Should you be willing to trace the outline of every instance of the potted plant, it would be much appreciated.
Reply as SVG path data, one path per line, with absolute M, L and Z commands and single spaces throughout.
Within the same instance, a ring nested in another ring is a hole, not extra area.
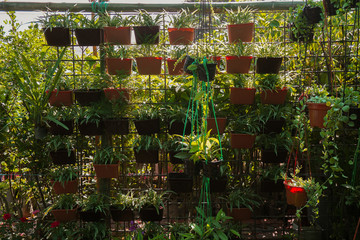
M 299 5 L 295 9 L 291 9 L 292 14 L 291 14 L 289 19 L 290 25 L 290 40 L 309 43 L 313 41 L 314 33 L 314 24 L 316 24 L 311 22 L 318 22 L 318 17 L 317 16 L 314 20 L 310 17 L 310 13 L 311 9 L 307 4 L 305 7 Z M 321 20 L 321 16 L 319 16 L 320 18 Z M 320 11 L 321 13 L 321 8 Z
M 283 132 L 283 129 L 286 123 L 286 119 L 289 119 L 292 113 L 291 110 L 290 106 L 286 105 L 285 106 L 281 105 L 259 105 L 260 114 L 259 115 L 259 120 L 263 126 L 263 133 L 266 134 L 275 133 L 279 133 Z
M 81 211 L 79 212 L 81 220 L 87 222 L 95 222 L 100 221 L 105 219 L 109 212 L 109 201 L 108 196 L 107 196 L 100 194 L 92 194 L 85 198 L 79 203 Z
M 284 53 L 284 47 L 280 44 L 282 43 L 271 43 L 272 40 L 263 38 L 264 39 L 261 39 L 259 44 L 257 44 L 255 48 L 256 56 L 256 73 L 261 74 L 278 74 L 280 70 Z
M 135 158 L 137 163 L 158 163 L 159 161 L 159 149 L 161 149 L 161 144 L 159 139 L 153 136 L 149 136 L 145 135 L 143 136 L 139 136 L 141 137 L 135 139 L 133 147 L 134 151 Z
M 324 123 L 324 118 L 327 114 L 327 113 L 329 109 L 330 111 L 332 102 L 331 102 L 329 97 L 320 95 L 318 96 L 311 96 L 308 100 L 306 104 L 308 108 L 309 112 L 310 126 L 312 127 L 325 128 Z
M 132 24 L 135 17 L 136 16 L 127 16 L 123 14 L 115 13 L 111 13 L 106 12 L 102 17 L 102 18 L 99 20 L 104 22 L 103 33 L 104 31 L 104 42 L 109 44 L 124 45 L 130 45 L 131 43 L 131 29 L 130 25 Z
M 73 93 L 73 91 L 69 88 L 68 84 L 69 80 L 68 78 L 64 76 L 62 80 L 60 80 L 57 87 L 51 92 L 47 91 L 50 95 L 49 100 L 49 104 L 52 106 L 57 107 L 68 106 L 66 107 L 72 106 L 74 98 Z
M 169 193 L 170 192 L 164 191 L 160 193 L 151 188 L 149 188 L 141 193 L 138 199 L 137 203 L 137 207 L 139 210 L 139 215 L 141 220 L 146 222 L 149 221 L 161 221 L 163 217 L 164 204 L 164 200 Z
M 226 14 L 227 20 L 230 24 L 227 26 L 228 32 L 229 43 L 250 42 L 252 41 L 254 33 L 254 23 L 252 22 L 251 21 L 253 17 L 254 10 L 249 7 L 244 8 L 238 7 L 237 10 L 227 9 L 226 10 Z
M 249 149 L 253 147 L 256 139 L 256 135 L 260 130 L 259 123 L 255 120 L 256 118 L 255 113 L 253 112 L 248 113 L 248 114 L 240 116 L 236 119 L 230 122 L 229 127 L 231 129 L 230 142 L 232 148 Z
M 104 133 L 103 110 L 103 105 L 101 104 L 96 104 L 91 107 L 85 108 L 81 108 L 79 111 L 79 115 L 76 121 L 78 123 L 78 127 L 80 132 L 80 134 L 85 135 L 93 136 L 105 134 Z
M 139 108 L 133 111 L 134 121 L 135 126 L 139 135 L 148 135 L 160 132 L 160 119 L 159 112 L 154 106 L 148 105 L 144 105 Z
M 119 169 L 120 161 L 128 158 L 124 155 L 114 151 L 115 150 L 111 147 L 104 147 L 96 152 L 94 159 L 94 166 L 97 178 L 118 178 L 119 176 Z
M 58 196 L 53 204 L 47 210 L 45 214 L 50 211 L 54 216 L 56 221 L 58 221 L 62 223 L 64 222 L 68 222 L 73 221 L 77 219 L 77 212 L 78 200 L 75 194 L 63 194 L 59 196 Z
M 309 0 L 303 9 L 303 13 L 306 18 L 308 23 L 311 24 L 315 24 L 319 23 L 322 19 L 322 11 L 321 4 L 320 2 L 316 2 L 312 0 Z
M 138 13 L 137 18 L 134 19 L 134 24 L 137 25 L 133 27 L 135 35 L 136 43 L 139 44 L 158 44 L 159 42 L 159 33 L 160 27 L 159 25 L 163 14 L 159 14 L 155 16 L 153 16 L 145 10 L 138 10 Z
M 131 75 L 132 71 L 132 60 L 130 57 L 132 52 L 132 48 L 127 48 L 123 46 L 117 47 L 110 45 L 111 46 L 107 46 L 106 50 L 107 56 L 105 60 L 108 74 L 113 75 L 127 75 L 125 76 Z
M 260 191 L 263 192 L 269 193 L 270 192 L 283 192 L 284 188 L 284 184 L 281 180 L 281 174 L 286 171 L 285 170 L 285 166 L 281 165 L 274 165 L 269 167 L 261 169 L 261 175 L 260 180 L 261 178 L 260 187 Z M 270 161 L 273 163 L 280 163 L 277 161 Z
M 118 194 L 115 199 L 112 200 L 112 204 L 110 206 L 110 213 L 113 220 L 114 221 L 118 222 L 119 221 L 133 221 L 134 219 L 134 211 L 137 199 L 133 196 L 133 191 L 132 193 L 131 191 L 126 194 L 122 194 L 122 193 Z
M 256 88 L 260 90 L 261 90 L 261 103 L 264 104 L 273 104 L 277 105 L 284 104 L 286 100 L 288 89 L 285 87 L 283 87 L 283 80 L 279 75 L 275 74 L 260 74 L 262 75 L 257 75 L 256 80 Z
M 98 14 L 94 16 L 90 19 L 82 14 L 77 14 L 75 17 L 76 28 L 75 29 L 75 35 L 77 39 L 79 47 L 80 46 L 99 46 L 102 42 L 103 44 L 103 33 L 102 26 L 103 28 L 103 23 L 104 22 L 100 21 L 100 17 Z
M 196 72 L 196 75 L 200 81 L 204 81 L 205 82 L 209 81 L 213 81 L 215 77 L 216 73 L 217 64 L 214 60 L 210 58 L 205 57 L 203 58 L 199 58 L 199 60 L 197 61 L 195 61 L 187 67 L 187 70 L 191 71 L 192 73 Z M 186 64 L 186 59 L 185 61 L 185 63 L 184 68 Z
M 167 64 L 168 68 L 168 74 L 171 75 L 181 75 L 184 73 L 183 70 L 185 62 L 185 58 L 187 51 L 187 49 L 189 48 L 176 46 L 174 47 L 169 48 L 168 53 L 170 57 L 166 59 Z
M 251 56 L 252 50 L 252 46 L 248 44 L 239 43 L 237 44 L 232 44 L 228 45 L 225 52 L 226 52 L 226 72 L 230 74 L 245 74 L 249 72 L 252 60 L 253 57 Z
M 163 143 L 162 145 L 164 150 L 168 153 L 169 153 L 169 159 L 172 164 L 183 164 L 184 162 L 184 160 L 176 157 L 176 154 L 180 152 L 181 152 L 182 145 L 181 138 L 175 135 L 171 135 L 173 136 L 169 136 L 168 140 Z
M 53 136 L 49 142 L 48 141 L 48 146 L 50 150 L 50 156 L 54 164 L 57 165 L 74 164 L 76 161 L 74 145 L 74 141 L 70 138 L 65 136 Z
M 183 107 L 179 105 L 168 105 L 160 110 L 163 119 L 167 122 L 168 128 L 168 133 L 171 134 L 185 135 L 189 135 L 191 131 L 191 122 L 189 118 L 190 113 L 187 113 L 187 110 Z
M 160 75 L 161 73 L 162 59 L 161 55 L 162 49 L 160 46 L 156 46 L 149 44 L 142 44 L 136 51 L 136 61 L 138 72 L 141 75 Z
M 77 192 L 78 188 L 78 170 L 71 166 L 69 166 L 65 168 L 58 168 L 51 172 L 52 183 L 54 191 L 56 194 L 75 193 Z
M 70 11 L 65 11 L 64 14 L 56 13 L 52 13 L 48 11 L 47 11 L 44 16 L 40 17 L 38 22 L 39 22 L 43 25 L 43 29 L 47 45 L 52 46 L 68 46 L 71 44 L 70 27 L 72 20 L 72 15 L 68 12 Z
M 170 45 L 191 45 L 194 39 L 194 29 L 191 25 L 195 22 L 197 10 L 196 10 L 192 12 L 188 9 L 181 9 L 180 12 L 174 15 L 170 15 L 170 25 L 174 26 L 172 27 L 174 28 L 168 28 L 169 37 Z
M 287 157 L 291 147 L 292 143 L 291 136 L 290 132 L 286 131 L 281 132 L 283 133 L 277 134 L 266 134 L 260 135 L 257 139 L 258 144 L 261 148 L 261 161 L 265 163 L 286 163 L 287 161 Z
M 48 113 L 47 118 L 48 119 L 47 123 L 49 126 L 49 130 L 50 134 L 55 135 L 71 135 L 73 134 L 74 124 L 74 120 L 76 116 L 76 108 L 51 108 Z
M 242 74 L 237 74 L 239 75 L 232 75 L 233 87 L 230 88 L 230 100 L 231 104 L 252 105 L 255 101 L 255 97 L 256 89 L 252 87 L 252 82 L 251 84 L 250 76 Z
M 76 101 L 82 106 L 90 106 L 95 104 L 101 101 L 104 97 L 104 92 L 102 88 L 104 85 L 104 81 L 107 77 L 103 75 L 94 75 L 90 77 L 88 76 L 83 76 L 79 79 L 79 83 L 78 88 L 74 90 L 74 93 Z

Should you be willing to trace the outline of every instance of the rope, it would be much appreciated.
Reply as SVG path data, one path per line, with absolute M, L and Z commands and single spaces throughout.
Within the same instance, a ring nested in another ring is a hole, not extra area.
M 358 156 L 360 145 L 360 129 L 359 127 L 358 134 L 358 141 L 356 149 L 354 156 L 354 166 L 352 174 L 351 184 L 354 188 L 355 186 L 357 172 L 357 168 Z
M 105 13 L 107 11 L 108 3 L 106 2 L 93 2 L 91 3 L 92 11 L 95 13 Z

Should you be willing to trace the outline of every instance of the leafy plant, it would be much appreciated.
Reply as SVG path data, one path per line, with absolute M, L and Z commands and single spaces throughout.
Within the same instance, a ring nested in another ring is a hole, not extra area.
M 136 48 L 134 52 L 134 56 L 137 57 L 161 57 L 164 55 L 164 51 L 165 51 L 163 47 L 159 45 L 149 44 L 142 44 Z
M 253 53 L 254 49 L 253 45 L 249 44 L 238 43 L 236 44 L 229 44 L 225 46 L 224 51 L 225 55 L 230 56 L 239 56 L 237 57 L 244 56 L 251 56 Z
M 135 109 L 133 112 L 134 119 L 139 120 L 146 120 L 155 119 L 159 118 L 159 110 L 155 107 L 151 105 L 149 105 L 145 104 L 139 108 Z
M 67 136 L 58 135 L 54 135 L 48 142 L 48 146 L 52 151 L 56 151 L 62 149 L 66 149 L 68 152 L 68 156 L 70 156 L 72 150 L 74 145 L 74 140 L 71 138 Z
M 103 14 L 100 20 L 103 24 L 104 26 L 115 27 L 125 27 L 130 26 L 133 24 L 135 17 L 136 16 L 127 16 L 123 14 L 117 13 L 111 13 L 105 12 L 107 13 Z
M 260 125 L 255 112 L 253 111 L 251 112 L 250 112 L 245 115 L 241 115 L 234 120 L 230 122 L 229 127 L 230 128 L 232 132 L 236 133 L 249 134 L 254 134 L 260 132 Z
M 118 152 L 114 151 L 113 147 L 104 147 L 96 152 L 94 159 L 94 164 L 115 164 L 119 162 L 121 160 L 125 160 L 127 159 L 126 155 L 122 154 Z
M 175 28 L 188 28 L 193 27 L 192 25 L 195 21 L 197 19 L 196 12 L 197 14 L 197 10 L 196 10 L 192 12 L 188 9 L 181 9 L 179 13 L 170 16 L 170 25 L 171 25 Z
M 96 15 L 90 18 L 82 14 L 76 14 L 74 18 L 74 22 L 76 26 L 76 28 L 80 29 L 89 28 L 94 28 L 96 29 L 101 28 L 104 26 L 104 22 L 101 21 L 100 15 Z
M 37 22 L 41 24 L 42 24 L 43 28 L 46 29 L 50 29 L 50 30 L 54 27 L 61 27 L 68 28 L 72 27 L 72 17 L 73 15 L 68 11 L 70 10 L 65 11 L 64 14 L 61 14 L 57 12 L 55 13 L 49 10 L 45 12 L 44 16 L 39 17 Z
M 280 57 L 284 57 L 285 53 L 283 43 L 277 43 L 271 42 L 271 39 L 269 39 L 261 38 L 257 44 L 255 46 L 254 44 L 254 49 L 256 57 L 261 58 L 259 57 L 263 58 L 276 57 L 274 58 Z
M 59 168 L 54 170 L 50 173 L 51 177 L 54 182 L 59 182 L 64 186 L 65 183 L 69 181 L 72 181 L 78 178 L 78 169 L 72 166 L 69 166 L 65 168 Z
M 161 143 L 159 139 L 153 136 L 145 135 L 143 135 L 139 137 L 141 138 L 136 138 L 133 144 L 134 148 L 134 150 L 138 152 L 138 151 L 143 150 L 147 151 L 152 150 L 158 150 L 162 148 L 162 147 Z
M 105 195 L 101 194 L 92 194 L 85 198 L 80 202 L 80 206 L 83 212 L 84 211 L 91 211 L 98 212 L 102 213 L 107 214 L 109 209 L 109 197 Z
M 248 7 L 242 8 L 243 7 L 238 7 L 237 10 L 229 9 L 225 9 L 226 11 L 226 17 L 227 21 L 231 24 L 237 24 L 250 23 L 253 18 L 253 14 L 255 10 L 247 6 Z
M 186 123 L 187 111 L 184 107 L 177 105 L 169 105 L 165 107 L 160 109 L 161 114 L 163 119 L 168 122 L 170 127 L 174 122 L 179 122 Z M 187 121 L 189 125 L 190 123 L 190 119 L 188 119 Z
M 260 90 L 275 90 L 283 87 L 284 85 L 284 79 L 283 79 L 277 74 L 258 74 L 256 77 L 255 83 L 255 87 Z
M 141 193 L 139 197 L 136 205 L 139 210 L 144 207 L 149 207 L 151 206 L 156 208 L 158 214 L 160 208 L 164 208 L 164 201 L 170 192 L 168 191 L 164 191 L 160 193 L 151 188 L 149 188 Z
M 145 10 L 142 9 L 137 11 L 138 13 L 137 18 L 134 19 L 134 24 L 135 24 L 139 26 L 156 26 L 160 24 L 163 14 L 158 14 L 155 16 L 153 16 Z
M 133 54 L 133 48 L 129 47 L 129 48 L 122 46 L 109 45 L 104 49 L 106 50 L 106 54 L 108 58 L 117 58 L 124 59 L 131 58 Z
M 289 18 L 291 35 L 292 33 L 293 37 L 293 40 L 304 41 L 308 42 L 312 40 L 313 35 L 314 31 L 314 24 L 309 24 L 307 19 L 303 11 L 303 6 L 299 5 L 294 9 L 290 9 L 291 13 Z
M 238 186 L 236 187 L 230 191 L 230 193 L 226 199 L 226 200 L 229 205 L 231 212 L 233 208 L 244 208 L 242 207 L 248 208 L 252 211 L 253 211 L 253 207 L 259 207 L 261 202 L 261 200 L 260 196 L 255 193 L 250 187 L 244 187 Z
M 116 209 L 122 210 L 129 209 L 134 210 L 135 206 L 136 206 L 137 200 L 134 196 L 134 192 L 130 191 L 126 194 L 120 193 L 112 200 L 112 206 L 118 208 Z
M 284 131 L 278 134 L 263 134 L 259 136 L 257 136 L 257 140 L 256 141 L 263 149 L 272 150 L 277 154 L 278 154 L 278 150 L 284 149 L 290 152 L 291 148 L 291 146 L 293 143 L 292 141 L 290 132 L 286 131 Z
M 230 76 L 234 87 L 243 88 L 249 88 L 253 85 L 250 76 L 246 74 L 234 74 Z

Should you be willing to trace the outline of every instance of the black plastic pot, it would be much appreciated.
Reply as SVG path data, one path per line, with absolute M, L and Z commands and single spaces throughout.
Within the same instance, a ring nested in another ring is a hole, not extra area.
M 287 159 L 288 153 L 288 151 L 284 149 L 278 149 L 276 154 L 274 150 L 264 149 L 262 149 L 261 152 L 261 161 L 264 163 L 285 163 Z
M 74 121 L 72 120 L 68 120 L 64 121 L 59 121 L 63 124 L 68 128 L 68 130 L 64 128 L 65 127 L 59 125 L 54 122 L 48 122 L 48 123 L 50 126 L 49 130 L 50 134 L 55 135 L 69 135 L 73 134 L 74 125 Z
M 258 58 L 256 62 L 256 73 L 261 74 L 277 74 L 279 73 L 282 62 L 282 58 L 280 57 L 271 57 L 267 58 Z
M 264 134 L 275 133 L 281 133 L 284 126 L 286 122 L 285 119 L 269 119 L 264 125 L 263 132 Z
M 49 28 L 43 29 L 46 41 L 49 46 L 69 46 L 71 43 L 70 33 L 70 29 L 69 28 L 59 27 L 52 27 L 54 28 Z
M 140 120 L 138 120 L 134 121 L 135 126 L 139 135 L 148 135 L 160 132 L 160 119 L 156 118 L 158 119 Z
M 104 127 L 106 132 L 111 135 L 125 135 L 129 134 L 129 119 L 125 118 L 121 118 L 123 119 L 104 119 Z
M 104 219 L 105 219 L 106 215 L 102 212 L 96 212 L 92 210 L 87 210 L 89 211 L 81 211 L 79 212 L 80 218 L 82 221 L 89 222 L 95 222 L 100 221 Z
M 184 173 L 169 173 L 168 179 L 169 185 L 170 190 L 171 190 L 177 193 L 185 193 L 192 192 L 193 181 L 192 177 Z
M 160 27 L 158 26 L 134 26 L 133 28 L 134 30 L 136 42 L 138 44 L 157 44 L 159 43 L 159 39 Z
M 175 121 L 171 123 L 171 126 L 169 123 L 169 129 L 168 127 L 169 134 L 174 134 L 183 135 L 184 130 L 185 126 L 185 124 L 183 122 L 179 121 Z M 185 131 L 185 135 L 189 135 L 191 132 L 191 127 L 190 122 L 187 122 Z
M 203 162 L 203 172 L 204 176 L 211 178 L 215 178 L 219 176 L 220 176 L 220 161 L 216 161 L 214 162 L 209 162 L 207 163 Z
M 193 75 L 191 74 L 193 74 L 192 71 L 187 69 L 195 60 L 195 59 L 187 55 L 185 58 L 184 66 L 183 69 L 185 73 Z
M 195 162 L 191 159 L 187 159 L 189 160 L 184 160 L 185 168 L 185 173 L 189 175 L 195 176 L 199 176 L 201 170 L 203 166 L 202 162 L 201 161 L 197 161 L 194 163 Z
M 322 11 L 320 7 L 309 7 L 311 6 L 306 5 L 303 10 L 303 13 L 306 18 L 308 23 L 311 24 L 315 24 L 320 22 L 322 18 L 321 19 L 321 15 Z
M 82 106 L 88 106 L 96 102 L 100 102 L 104 95 L 104 93 L 102 89 L 92 89 L 88 90 L 84 89 L 76 89 L 78 90 L 74 90 L 75 98 L 78 103 Z
M 130 209 L 126 209 L 122 210 L 117 209 L 115 206 L 110 206 L 110 213 L 113 220 L 114 221 L 118 222 L 121 221 L 133 221 L 134 219 L 134 211 Z
M 76 161 L 75 156 L 75 150 L 71 150 L 70 155 L 69 154 L 67 149 L 59 149 L 56 151 L 52 151 L 50 152 L 50 156 L 52 160 L 52 162 L 56 165 L 75 164 Z
M 156 150 L 140 150 L 138 151 L 134 151 L 135 158 L 137 163 L 158 163 L 159 161 L 159 152 Z
M 88 122 L 84 121 L 81 123 L 79 123 L 78 129 L 79 127 L 80 134 L 84 135 L 95 136 L 104 134 L 104 124 L 102 120 L 98 120 L 100 121 L 98 123 L 94 122 Z
M 161 221 L 163 217 L 163 208 L 161 207 L 159 208 L 159 212 L 157 212 L 156 208 L 152 206 L 147 206 L 149 207 L 144 207 L 140 209 L 139 214 L 141 220 L 145 222 L 152 221 Z
M 200 81 L 213 81 L 215 77 L 217 64 L 215 63 L 209 63 L 207 64 L 206 64 L 209 77 L 209 79 L 207 77 L 206 71 L 204 66 L 203 64 L 199 64 L 197 67 L 197 71 L 198 77 Z
M 337 9 L 333 3 L 332 4 L 331 0 L 323 0 L 323 3 L 325 11 L 326 12 L 328 16 L 333 16 L 337 14 Z
M 99 46 L 103 41 L 103 31 L 102 29 L 92 28 L 86 28 L 84 29 L 75 29 L 75 35 L 77 39 L 79 47 L 80 46 Z

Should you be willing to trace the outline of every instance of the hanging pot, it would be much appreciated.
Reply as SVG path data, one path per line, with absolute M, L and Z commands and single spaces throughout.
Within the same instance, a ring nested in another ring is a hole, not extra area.
M 327 106 L 326 103 L 314 103 L 308 102 L 307 105 L 309 111 L 310 125 L 312 127 L 326 128 L 324 126 L 324 117 L 326 116 L 327 112 L 327 111 L 331 108 Z
M 117 45 L 130 45 L 131 43 L 131 28 L 129 27 L 105 27 L 103 28 L 104 36 L 104 42 Z
M 102 98 L 104 93 L 102 89 L 88 89 L 90 90 L 82 89 L 76 89 L 78 90 L 74 90 L 75 98 L 78 103 L 82 106 L 89 106 L 94 103 L 101 101 Z
M 94 164 L 95 171 L 97 178 L 118 178 L 119 176 L 119 168 L 120 164 L 119 162 L 116 164 Z
M 129 134 L 129 119 L 127 118 L 121 118 L 119 119 L 114 118 L 110 119 L 103 119 L 105 131 L 110 135 L 125 135 Z
M 288 152 L 287 150 L 283 149 L 278 149 L 276 154 L 274 150 L 264 149 L 262 149 L 261 152 L 261 161 L 264 163 L 285 163 L 287 158 Z
M 173 121 L 170 125 L 170 122 L 168 128 L 168 133 L 171 134 L 183 135 L 185 126 L 184 122 L 180 121 Z M 189 135 L 191 132 L 191 127 L 190 122 L 187 122 L 185 131 L 185 135 Z
M 288 179 L 284 181 L 284 184 L 286 191 L 287 204 L 292 205 L 298 208 L 305 206 L 305 205 L 307 201 L 307 195 L 305 189 L 301 187 L 296 187 L 289 185 L 289 184 L 293 181 Z
M 59 107 L 64 106 L 71 106 L 73 103 L 73 91 L 69 90 L 70 91 L 61 91 L 55 90 L 53 91 L 52 91 L 49 98 L 49 102 L 51 106 Z
M 139 135 L 149 135 L 160 132 L 160 120 L 158 117 L 157 119 L 139 120 L 134 120 L 134 123 L 136 128 Z
M 225 57 L 226 61 L 226 72 L 230 74 L 244 74 L 249 73 L 250 68 L 252 59 L 254 57 L 250 56 L 227 56 Z
M 265 179 L 261 181 L 260 186 L 260 191 L 264 193 L 275 192 L 283 192 L 284 188 L 284 186 L 283 182 L 279 180 L 276 182 L 273 180 L 267 179 Z
M 333 16 L 337 14 L 337 9 L 339 9 L 335 7 L 334 3 L 332 3 L 332 0 L 323 0 L 323 4 L 325 11 L 326 12 L 328 16 Z
M 256 90 L 255 88 L 239 88 L 231 87 L 230 90 L 230 103 L 233 104 L 238 104 L 249 105 L 254 104 L 255 100 L 255 96 Z
M 105 213 L 93 210 L 89 210 L 87 211 L 81 211 L 79 212 L 80 218 L 82 221 L 87 222 L 97 222 L 105 219 L 106 217 Z
M 139 57 L 135 59 L 137 60 L 136 61 L 139 75 L 160 75 L 161 73 L 162 58 L 160 57 Z
M 134 26 L 133 28 L 134 30 L 136 42 L 136 44 L 158 44 L 159 42 L 159 40 L 160 26 Z
M 190 70 L 188 70 L 188 68 L 191 64 L 195 62 L 195 59 L 191 57 L 188 54 L 185 58 L 184 67 L 183 69 L 185 73 L 192 75 L 194 73 Z
M 235 221 L 239 222 L 249 220 L 251 219 L 252 212 L 251 211 L 249 208 L 231 208 L 233 209 L 228 208 L 227 211 L 227 216 L 232 217 L 231 221 Z
M 280 57 L 270 57 L 266 58 L 257 58 L 256 65 L 256 73 L 261 74 L 277 74 L 279 73 L 282 61 L 282 58 Z
M 154 206 L 145 206 L 147 207 L 142 207 L 139 212 L 140 219 L 144 222 L 153 221 L 161 221 L 163 217 L 163 208 L 161 207 L 159 207 L 159 211 L 158 212 Z
M 84 29 L 75 29 L 75 35 L 77 39 L 79 47 L 80 46 L 99 46 L 103 41 L 103 31 L 102 29 L 92 28 L 86 28 Z
M 215 63 L 207 63 L 206 65 L 208 73 L 209 79 L 207 77 L 206 71 L 204 66 L 203 64 L 199 64 L 197 67 L 197 73 L 200 81 L 205 81 L 205 82 L 209 80 L 209 81 L 213 81 L 215 77 L 217 64 Z
M 249 149 L 253 147 L 255 142 L 256 136 L 256 135 L 245 134 L 241 134 L 231 133 L 230 139 L 231 143 L 231 147 L 234 148 L 245 149 Z
M 113 75 L 120 75 L 118 76 L 127 75 L 131 75 L 132 71 L 132 59 L 124 58 L 125 59 L 117 58 L 105 58 L 107 69 L 108 74 Z
M 320 7 L 311 7 L 307 5 L 306 5 L 303 10 L 303 13 L 306 18 L 308 24 L 316 24 L 320 22 L 322 18 L 321 15 L 322 11 Z
M 193 180 L 194 179 L 190 176 L 184 173 L 169 173 L 168 179 L 169 185 L 170 190 L 175 192 L 178 193 L 187 193 L 192 192 Z
M 50 134 L 55 135 L 69 135 L 73 134 L 74 124 L 74 120 L 59 120 L 62 124 L 66 126 L 69 129 L 66 129 L 62 126 L 61 126 L 56 123 L 52 121 L 48 122 L 48 123 L 50 126 L 49 130 Z
M 284 104 L 286 99 L 288 89 L 286 88 L 282 88 L 284 89 L 270 90 L 263 90 L 261 93 L 261 103 L 264 104 L 272 104 L 277 105 Z
M 102 120 L 100 120 L 97 122 L 89 122 L 91 121 L 86 122 L 85 120 L 81 123 L 79 123 L 78 127 L 81 135 L 96 136 L 104 134 L 104 124 Z
M 137 163 L 158 163 L 159 161 L 159 151 L 157 150 L 140 150 L 138 151 L 134 151 L 135 158 Z
M 216 125 L 218 126 L 219 134 L 223 134 L 225 130 L 226 126 L 227 119 L 225 118 L 216 118 L 216 120 L 215 122 L 215 118 L 207 118 L 207 131 L 211 130 L 212 135 L 213 134 L 217 134 L 218 133 Z
M 70 30 L 69 28 L 61 27 L 51 27 L 53 28 L 49 28 L 43 29 L 46 41 L 47 41 L 47 45 L 52 46 L 70 46 L 71 43 Z
M 70 155 L 67 149 L 59 149 L 56 151 L 52 151 L 50 152 L 50 156 L 52 160 L 52 162 L 56 165 L 75 164 L 76 160 L 75 155 L 75 150 L 71 148 Z
M 220 168 L 221 162 L 219 161 L 208 161 L 207 164 L 204 160 L 202 163 L 203 165 L 202 170 L 203 168 L 203 175 L 210 178 L 215 178 L 221 175 Z
M 169 75 L 182 75 L 184 73 L 183 71 L 185 60 L 186 59 L 184 59 L 176 64 L 177 60 L 178 59 L 171 59 L 169 58 L 165 61 L 167 61 L 168 71 Z
M 54 192 L 57 194 L 76 193 L 78 189 L 78 179 L 74 179 L 76 180 L 67 181 L 63 183 L 55 181 L 52 181 L 53 187 Z
M 222 193 L 226 191 L 227 181 L 226 177 L 222 178 L 215 178 L 217 179 L 210 178 L 210 192 L 213 193 Z
M 194 28 L 168 28 L 170 45 L 191 45 L 194 39 Z
M 170 162 L 173 164 L 184 164 L 184 160 L 179 158 L 175 157 L 176 154 L 180 152 L 170 151 L 169 154 Z
M 253 38 L 254 32 L 254 23 L 245 23 L 241 24 L 229 25 L 227 26 L 229 42 L 230 44 L 234 43 L 245 42 L 251 42 Z
M 285 125 L 286 121 L 283 117 L 282 119 L 271 119 L 269 120 L 264 124 L 263 131 L 264 134 L 277 133 L 281 133 Z
M 126 209 L 122 210 L 119 209 L 115 206 L 110 206 L 110 213 L 113 221 L 117 222 L 122 221 L 127 221 L 129 222 L 134 220 L 134 211 L 130 209 Z
M 73 221 L 77 219 L 77 208 L 73 209 L 54 209 L 50 212 L 54 215 L 55 220 L 62 223 L 67 222 Z

